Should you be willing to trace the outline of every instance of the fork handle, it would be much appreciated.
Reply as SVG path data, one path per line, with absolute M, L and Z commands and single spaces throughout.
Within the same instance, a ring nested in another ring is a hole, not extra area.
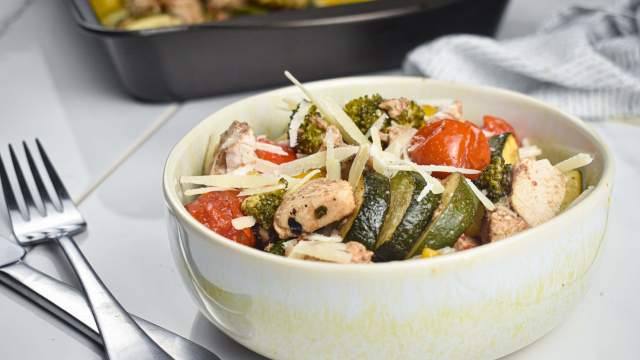
M 172 359 L 169 355 L 164 351 L 146 334 L 117 301 L 109 291 L 87 261 L 75 242 L 70 236 L 61 236 L 57 241 L 78 278 L 85 294 L 97 325 L 102 337 L 107 357 L 112 360 Z
M 82 293 L 73 287 L 50 276 L 20 261 L 19 262 L 0 268 L 0 283 L 3 283 L 36 304 L 40 306 L 73 327 L 98 344 L 102 345 L 102 339 L 90 309 Z M 147 334 L 169 354 L 176 359 L 193 360 L 221 360 L 216 355 L 196 344 L 170 331 L 141 318 L 132 315 L 135 320 Z

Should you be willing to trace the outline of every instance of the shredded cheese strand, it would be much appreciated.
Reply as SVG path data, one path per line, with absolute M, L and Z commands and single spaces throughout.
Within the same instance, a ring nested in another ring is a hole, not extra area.
M 244 217 L 240 217 L 232 219 L 232 226 L 237 230 L 241 230 L 253 227 L 256 223 L 256 219 L 252 216 L 242 216 Z
M 339 180 L 341 176 L 340 163 L 336 160 L 335 156 L 334 145 L 334 136 L 335 136 L 333 128 L 329 127 L 326 132 L 325 136 L 326 152 L 326 168 L 327 176 L 326 176 L 328 180 Z
M 311 105 L 309 102 L 303 100 L 303 101 L 298 104 L 298 109 L 290 121 L 288 134 L 289 136 L 289 146 L 293 148 L 297 147 L 298 141 L 298 131 L 301 125 L 302 125 Z
M 187 196 L 198 195 L 207 193 L 212 192 L 219 192 L 233 190 L 233 188 L 223 187 L 201 187 L 203 188 L 188 189 L 183 192 Z
M 362 145 L 359 149 L 349 171 L 348 180 L 353 190 L 355 190 L 361 178 L 369 158 L 369 145 Z
M 464 178 L 464 179 L 467 183 L 471 189 L 472 191 L 480 201 L 483 204 L 487 210 L 492 211 L 496 209 L 495 205 L 491 202 L 491 200 L 486 197 L 482 192 L 472 181 L 465 177 Z
M 256 188 L 278 184 L 279 177 L 264 175 L 207 175 L 205 176 L 183 176 L 179 179 L 181 184 L 192 184 L 217 187 L 242 188 Z
M 319 151 L 312 155 L 289 162 L 278 165 L 277 173 L 280 174 L 293 176 L 301 174 L 313 169 L 319 169 L 325 167 L 326 163 L 326 151 Z M 342 161 L 354 155 L 358 150 L 358 146 L 343 146 L 334 149 L 334 156 L 337 161 Z
M 579 153 L 570 158 L 567 159 L 555 165 L 556 168 L 562 172 L 567 172 L 588 165 L 593 161 L 593 157 L 589 154 L 583 153 Z
M 542 155 L 542 151 L 538 146 L 534 145 L 530 145 L 528 146 L 520 147 L 518 150 L 518 154 L 521 159 L 531 158 L 534 159 L 538 156 Z
M 278 184 L 276 185 L 268 186 L 260 188 L 246 189 L 242 191 L 237 195 L 239 196 L 250 196 L 255 195 L 272 192 L 274 191 L 281 190 L 286 188 L 286 184 Z
M 289 154 L 285 151 L 279 146 L 267 143 L 261 142 L 256 142 L 255 147 L 256 150 L 259 150 L 271 153 L 278 155 L 286 156 Z
M 313 94 L 288 71 L 283 72 L 287 78 L 303 92 L 308 99 L 315 104 L 328 121 L 338 126 L 343 132 L 345 139 L 349 140 L 353 143 L 360 145 L 367 144 L 368 140 L 341 107 L 327 98 L 323 98 L 317 97 Z
M 303 178 L 299 179 L 289 177 L 285 178 L 289 184 L 287 193 L 288 192 L 292 192 L 298 189 L 303 185 L 313 178 L 315 176 L 320 173 L 320 170 L 316 169 L 314 169 L 305 175 Z

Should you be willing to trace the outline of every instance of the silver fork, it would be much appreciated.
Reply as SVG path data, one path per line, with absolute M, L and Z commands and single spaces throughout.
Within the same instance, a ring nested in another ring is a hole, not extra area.
M 58 243 L 78 278 L 83 289 L 103 340 L 107 358 L 114 360 L 135 359 L 171 359 L 171 357 L 154 342 L 147 335 L 116 300 L 92 268 L 74 241 L 72 236 L 85 230 L 86 224 L 69 195 L 39 140 L 35 141 L 44 166 L 59 200 L 61 208 L 56 207 L 45 186 L 28 145 L 23 141 L 23 145 L 29 167 L 44 208 L 44 212 L 40 212 L 36 205 L 19 162 L 11 145 L 8 146 L 14 169 L 26 208 L 25 217 L 20 210 L 4 165 L 0 156 L 0 179 L 14 235 L 20 244 L 24 246 L 53 241 Z

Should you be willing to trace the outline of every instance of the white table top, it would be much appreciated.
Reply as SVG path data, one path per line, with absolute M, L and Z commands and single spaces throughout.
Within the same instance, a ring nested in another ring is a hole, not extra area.
M 38 137 L 43 141 L 73 196 L 83 198 L 80 207 L 89 225 L 89 231 L 76 239 L 105 282 L 128 310 L 195 341 L 218 353 L 222 359 L 254 359 L 261 358 L 224 336 L 198 312 L 181 283 L 170 256 L 160 187 L 162 166 L 169 149 L 187 131 L 208 114 L 231 102 L 244 97 L 246 93 L 187 102 L 182 104 L 146 104 L 134 101 L 124 94 L 104 51 L 97 42 L 77 29 L 62 2 L 46 0 L 2 0 L 0 8 L 0 144 Z M 508 357 L 512 359 L 640 359 L 640 342 L 636 341 L 640 328 L 640 313 L 636 299 L 640 297 L 640 282 L 634 278 L 640 274 L 640 242 L 628 235 L 640 219 L 636 209 L 640 194 L 636 179 L 640 178 L 640 157 L 635 145 L 640 136 L 640 127 L 615 123 L 592 124 L 608 142 L 616 156 L 616 177 L 608 233 L 608 243 L 593 285 L 585 298 L 558 328 L 534 344 Z M 0 286 L 0 359 L 101 359 L 103 354 L 99 348 L 45 312 Z M 498 35 L 503 38 L 528 33 L 566 1 L 542 1 L 512 0 Z M 63 280 L 75 283 L 56 249 L 43 245 L 31 251 L 26 258 L 29 264 Z M 83 197 L 149 129 L 165 121 L 164 125 L 88 196 Z M 5 212 L 0 210 L 0 235 L 11 235 Z M 0 154 L 7 159 L 7 148 L 1 147 Z M 595 0 L 589 2 L 607 4 L 607 0 Z

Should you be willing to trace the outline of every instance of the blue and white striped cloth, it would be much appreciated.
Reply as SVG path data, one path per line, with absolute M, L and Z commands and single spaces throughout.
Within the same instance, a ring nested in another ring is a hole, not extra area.
M 556 105 L 566 111 L 590 120 L 640 118 L 640 0 L 626 0 L 622 4 L 607 9 L 575 6 L 565 10 L 552 19 L 536 33 L 522 38 L 499 41 L 490 38 L 471 35 L 453 35 L 443 37 L 421 46 L 410 52 L 405 61 L 404 70 L 409 74 L 454 81 L 495 86 L 519 91 Z

